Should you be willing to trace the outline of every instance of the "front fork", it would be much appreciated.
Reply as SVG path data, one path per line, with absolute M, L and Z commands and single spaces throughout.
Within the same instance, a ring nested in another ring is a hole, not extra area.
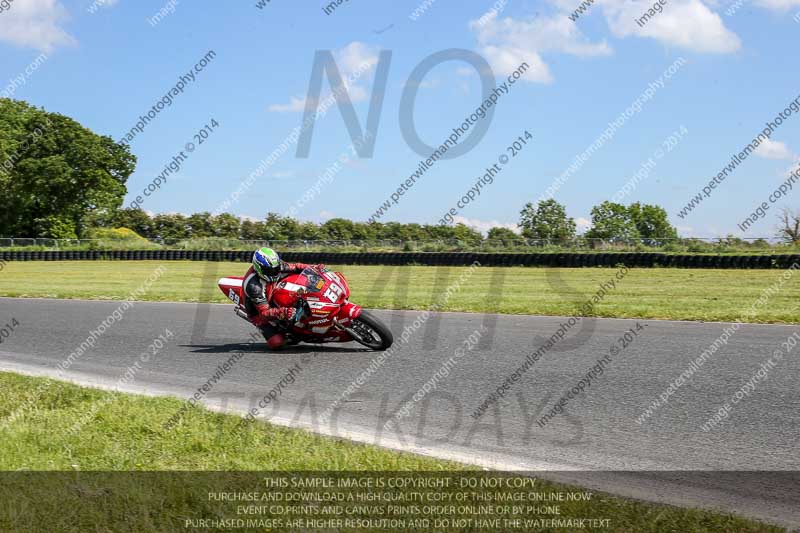
M 340 309 L 333 321 L 335 328 L 341 331 L 345 331 L 352 336 L 354 335 L 350 327 L 351 320 L 358 318 L 362 311 L 361 307 L 351 302 L 347 301 Z

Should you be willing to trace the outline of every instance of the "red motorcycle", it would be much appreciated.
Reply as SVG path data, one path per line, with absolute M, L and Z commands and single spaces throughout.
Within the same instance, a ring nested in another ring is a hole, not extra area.
M 298 274 L 291 274 L 272 287 L 267 299 L 280 307 L 294 307 L 297 312 L 292 324 L 274 322 L 275 326 L 284 328 L 290 343 L 304 342 L 308 343 L 357 342 L 371 349 L 380 351 L 388 349 L 393 343 L 392 333 L 379 319 L 359 306 L 349 301 L 350 291 L 346 280 L 341 273 L 315 267 L 308 267 Z M 218 280 L 218 286 L 226 296 L 236 304 L 235 311 L 237 315 L 250 321 L 244 306 L 243 277 L 225 277 Z

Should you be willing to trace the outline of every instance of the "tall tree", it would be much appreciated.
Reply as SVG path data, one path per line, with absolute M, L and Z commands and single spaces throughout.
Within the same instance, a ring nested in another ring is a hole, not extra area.
M 639 238 L 640 234 L 628 208 L 624 205 L 607 201 L 605 201 L 598 206 L 593 207 L 591 211 L 592 221 L 592 227 L 586 234 L 586 238 L 593 238 L 615 240 L 635 239 Z
M 0 191 L 0 236 L 35 236 L 61 238 L 73 238 L 93 226 L 108 224 L 113 212 L 121 206 L 126 192 L 125 184 L 135 167 L 136 159 L 130 152 L 128 146 L 116 142 L 108 136 L 97 135 L 71 118 L 32 107 L 24 102 L 0 98 Z
M 530 239 L 545 239 L 563 241 L 573 238 L 576 233 L 576 225 L 574 219 L 567 216 L 565 207 L 553 199 L 541 200 L 535 208 L 530 202 L 526 204 L 520 213 L 520 221 L 518 225 L 522 230 L 523 236 Z
M 677 230 L 669 223 L 667 211 L 663 208 L 655 205 L 643 204 L 637 202 L 628 207 L 631 219 L 635 225 L 641 238 L 650 240 L 652 244 L 661 244 L 661 241 L 678 238 Z

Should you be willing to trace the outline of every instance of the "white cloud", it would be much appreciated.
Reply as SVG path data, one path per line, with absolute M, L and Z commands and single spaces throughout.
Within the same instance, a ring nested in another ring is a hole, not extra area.
M 579 217 L 575 219 L 577 233 L 580 234 L 585 233 L 591 226 L 591 220 L 584 217 Z
M 793 174 L 800 171 L 800 156 L 794 155 L 795 159 L 791 167 L 787 168 L 784 172 L 783 176 L 786 178 L 790 178 Z
M 783 142 L 775 141 L 767 139 L 761 142 L 755 151 L 755 154 L 766 159 L 781 160 L 790 160 L 796 157 Z
M 594 43 L 589 41 L 581 32 L 576 24 L 560 13 L 550 17 L 539 16 L 527 19 L 516 19 L 509 17 L 501 19 L 494 13 L 481 24 L 476 20 L 470 21 L 470 29 L 475 32 L 479 47 L 479 52 L 487 59 L 496 75 L 510 75 L 522 62 L 527 62 L 530 67 L 521 78 L 531 82 L 548 83 L 553 80 L 553 75 L 541 55 L 550 52 L 559 52 L 582 57 L 601 56 L 608 55 L 613 51 L 605 41 Z
M 731 53 L 740 49 L 742 43 L 737 35 L 725 27 L 721 17 L 700 0 L 671 0 L 663 9 L 661 13 L 657 13 L 641 27 L 635 22 L 653 6 L 653 2 L 620 0 L 601 0 L 600 5 L 609 26 L 615 36 L 623 38 L 630 36 L 647 37 L 652 38 L 664 44 L 702 53 Z
M 368 94 L 362 83 L 376 67 L 379 57 L 379 53 L 375 48 L 360 42 L 354 41 L 339 50 L 332 52 L 349 98 L 353 102 L 363 101 L 368 98 Z M 307 100 L 303 95 L 290 97 L 290 102 L 285 104 L 273 104 L 267 107 L 270 112 L 301 112 L 305 110 Z M 331 89 L 323 84 L 323 88 L 317 108 L 322 102 L 329 106 L 335 103 Z
M 367 64 L 369 68 L 373 68 L 377 65 L 379 57 L 377 50 L 373 47 L 357 41 L 354 41 L 338 51 L 334 52 L 334 57 L 339 68 L 345 78 L 349 74 L 354 73 L 362 69 L 362 65 Z
M 0 40 L 20 47 L 33 48 L 45 52 L 50 52 L 59 46 L 73 44 L 76 40 L 64 30 L 61 26 L 68 17 L 67 11 L 58 0 L 15 0 L 9 9 L 0 15 Z
M 305 106 L 305 100 L 301 97 L 292 96 L 289 103 L 285 104 L 273 104 L 268 107 L 268 110 L 272 112 L 299 112 L 304 110 Z
M 523 60 L 532 65 L 523 78 L 531 82 L 548 83 L 553 80 L 553 75 L 544 59 L 548 53 L 562 53 L 582 57 L 604 56 L 613 52 L 606 40 L 593 42 L 581 32 L 580 25 L 569 18 L 580 2 L 576 0 L 549 0 L 556 12 L 551 15 L 528 18 L 499 18 L 495 13 L 482 24 L 471 20 L 470 27 L 478 39 L 478 51 L 485 56 L 498 75 L 509 75 Z M 650 38 L 669 46 L 704 53 L 731 53 L 741 49 L 741 39 L 725 26 L 721 17 L 710 8 L 711 0 L 670 0 L 665 7 L 640 26 L 635 22 L 654 5 L 651 0 L 596 0 L 595 6 L 581 16 L 579 22 L 597 12 L 601 13 L 614 36 L 620 38 L 633 37 Z M 758 0 L 759 2 L 782 6 L 800 4 L 800 0 Z
M 496 220 L 488 221 L 477 219 L 470 219 L 456 214 L 453 218 L 455 224 L 461 223 L 478 231 L 485 235 L 491 229 L 497 227 L 506 228 L 518 234 L 521 233 L 517 225 L 513 223 L 502 223 Z

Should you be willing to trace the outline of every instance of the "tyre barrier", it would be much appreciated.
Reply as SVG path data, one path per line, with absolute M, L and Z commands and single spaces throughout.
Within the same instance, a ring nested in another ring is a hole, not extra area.
M 282 254 L 283 258 L 290 262 L 318 263 L 350 265 L 381 265 L 398 266 L 411 265 L 434 266 L 468 266 L 477 261 L 483 266 L 528 267 L 614 267 L 621 264 L 630 267 L 650 268 L 655 267 L 719 269 L 787 269 L 796 263 L 800 269 L 800 254 L 752 255 L 675 255 L 660 253 L 497 253 L 459 252 L 301 252 L 289 251 Z M 223 262 L 250 262 L 253 253 L 248 251 L 145 250 L 136 251 L 0 251 L 0 261 L 73 261 L 96 260 L 204 261 Z

